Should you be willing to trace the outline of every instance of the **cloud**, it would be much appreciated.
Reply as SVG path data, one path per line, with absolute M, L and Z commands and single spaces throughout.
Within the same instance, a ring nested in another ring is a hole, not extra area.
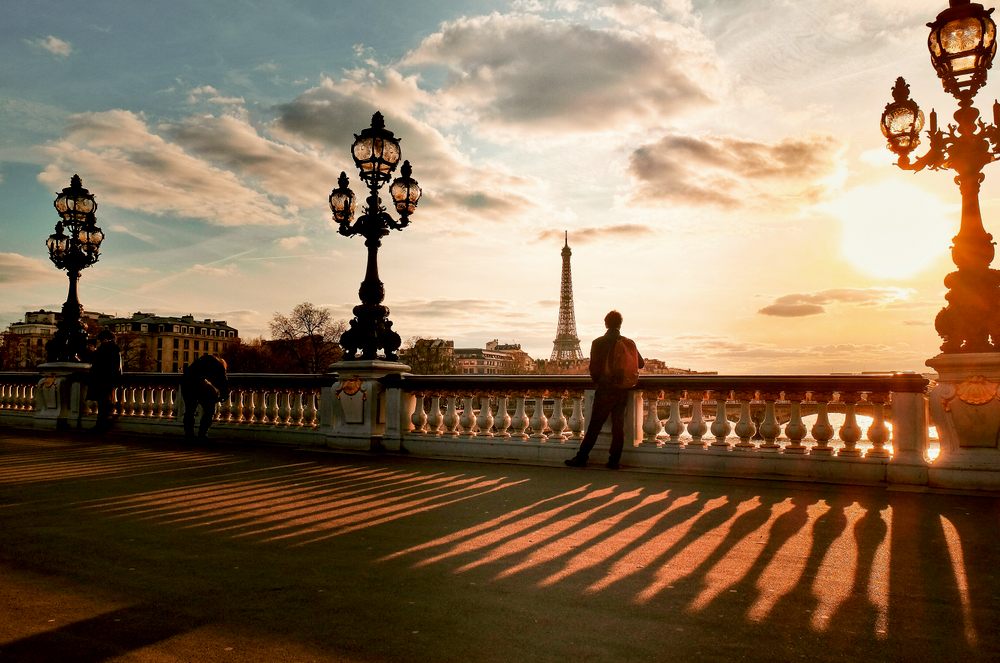
M 449 76 L 435 98 L 443 109 L 486 130 L 518 137 L 527 132 L 611 132 L 630 127 L 656 125 L 716 102 L 722 87 L 720 65 L 711 42 L 696 30 L 661 18 L 647 7 L 641 21 L 622 22 L 635 16 L 606 11 L 606 27 L 593 27 L 561 19 L 547 19 L 529 13 L 493 14 L 446 22 L 400 62 L 401 67 L 446 67 Z
M 915 292 L 911 289 L 892 287 L 879 288 L 854 289 L 848 288 L 826 290 L 814 293 L 796 293 L 777 298 L 774 303 L 759 310 L 759 314 L 778 317 L 804 317 L 826 313 L 826 306 L 838 303 L 864 307 L 887 306 L 910 299 Z
M 215 167 L 186 153 L 181 146 L 167 141 L 150 130 L 142 117 L 124 109 L 69 116 L 64 138 L 48 142 L 38 149 L 50 162 L 37 179 L 47 186 L 56 189 L 63 187 L 73 173 L 87 173 L 85 185 L 98 195 L 98 200 L 116 206 L 161 216 L 170 214 L 199 219 L 221 226 L 287 224 L 291 213 L 262 193 L 245 184 L 235 173 Z
M 219 167 L 251 178 L 272 195 L 285 197 L 298 208 L 313 208 L 326 206 L 329 193 L 335 186 L 340 170 L 324 155 L 308 147 L 293 148 L 260 135 L 255 128 L 243 120 L 227 116 L 217 117 L 209 115 L 189 117 L 177 124 L 161 126 L 161 130 L 187 151 Z
M 276 240 L 276 242 L 282 249 L 291 250 L 309 243 L 309 238 L 302 236 L 296 236 L 294 237 L 287 237 Z
M 634 187 L 629 196 L 629 203 L 642 205 L 667 203 L 697 206 L 715 206 L 727 209 L 764 206 L 806 206 L 818 202 L 829 190 L 828 180 L 840 167 L 842 145 L 834 138 L 824 134 L 811 134 L 804 137 L 792 137 L 771 143 L 730 136 L 696 136 L 671 134 L 638 149 L 630 156 L 627 171 L 633 178 Z
M 31 44 L 42 48 L 57 56 L 66 57 L 70 55 L 73 51 L 72 46 L 69 42 L 60 39 L 50 35 L 46 38 L 42 39 L 28 40 Z
M 15 253 L 0 253 L 0 284 L 7 285 L 23 285 L 41 282 L 52 282 L 64 278 L 61 272 L 57 270 L 49 263 L 40 259 L 26 257 Z
M 349 159 L 349 150 L 354 141 L 354 135 L 370 125 L 374 111 L 382 110 L 386 126 L 399 139 L 404 159 L 412 161 L 413 177 L 422 185 L 423 193 L 414 221 L 419 218 L 421 227 L 449 228 L 456 232 L 467 232 L 471 222 L 492 221 L 510 226 L 516 220 L 532 221 L 543 210 L 530 191 L 541 188 L 540 183 L 532 178 L 516 175 L 503 165 L 489 162 L 474 165 L 469 158 L 458 150 L 454 142 L 426 123 L 416 119 L 407 110 L 409 103 L 399 99 L 420 94 L 413 84 L 392 73 L 383 80 L 365 78 L 361 83 L 351 77 L 338 81 L 327 78 L 318 86 L 306 91 L 290 102 L 277 106 L 278 116 L 270 129 L 278 139 L 301 150 L 306 148 L 335 154 L 330 164 L 347 172 L 358 192 L 353 163 Z M 395 101 L 381 104 L 383 95 Z
M 614 226 L 580 228 L 570 231 L 569 234 L 573 244 L 584 244 L 603 241 L 610 239 L 640 239 L 648 237 L 654 234 L 653 228 L 643 224 L 619 224 Z M 556 240 L 563 240 L 565 236 L 563 230 L 549 229 L 540 233 L 536 239 L 540 242 Z

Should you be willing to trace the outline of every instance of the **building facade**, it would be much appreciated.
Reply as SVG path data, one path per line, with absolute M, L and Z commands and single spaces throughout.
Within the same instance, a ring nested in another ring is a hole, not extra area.
M 186 366 L 200 356 L 206 354 L 218 356 L 226 352 L 230 345 L 239 342 L 238 331 L 223 320 L 196 320 L 193 316 L 169 317 L 136 312 L 129 318 L 113 318 L 102 320 L 102 326 L 116 334 L 127 366 L 125 370 L 153 371 L 171 373 L 182 372 Z

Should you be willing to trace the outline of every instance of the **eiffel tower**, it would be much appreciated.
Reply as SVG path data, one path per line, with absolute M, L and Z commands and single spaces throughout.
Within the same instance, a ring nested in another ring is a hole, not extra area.
M 582 360 L 583 356 L 577 334 L 574 309 L 570 260 L 572 251 L 568 245 L 568 230 L 565 237 L 565 244 L 562 250 L 562 270 L 559 314 L 557 332 L 550 361 Z

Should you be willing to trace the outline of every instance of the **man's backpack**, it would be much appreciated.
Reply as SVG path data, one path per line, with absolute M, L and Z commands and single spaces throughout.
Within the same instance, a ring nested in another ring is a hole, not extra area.
M 608 386 L 615 388 L 630 389 L 638 384 L 639 366 L 639 354 L 633 341 L 623 336 L 619 336 L 605 358 L 605 368 L 602 381 Z

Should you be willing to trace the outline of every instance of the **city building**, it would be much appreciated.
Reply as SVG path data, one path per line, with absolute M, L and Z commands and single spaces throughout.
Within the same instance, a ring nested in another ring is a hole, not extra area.
M 25 312 L 24 321 L 11 323 L 7 330 L 7 336 L 4 341 L 4 363 L 6 369 L 30 369 L 46 360 L 45 346 L 57 331 L 57 325 L 62 319 L 62 312 L 42 310 Z M 100 329 L 101 320 L 108 318 L 102 313 L 85 311 L 80 319 L 85 327 L 94 334 Z
M 485 348 L 455 348 L 454 353 L 460 374 L 499 375 L 522 374 L 531 371 L 533 364 L 532 360 L 521 348 L 519 344 L 500 344 L 497 339 L 487 343 Z
M 195 320 L 194 316 L 169 317 L 137 312 L 130 317 L 102 319 L 102 327 L 109 329 L 117 335 L 127 370 L 164 372 L 169 373 L 182 372 L 189 363 L 203 354 L 222 355 L 230 345 L 238 342 L 238 331 L 223 320 Z

